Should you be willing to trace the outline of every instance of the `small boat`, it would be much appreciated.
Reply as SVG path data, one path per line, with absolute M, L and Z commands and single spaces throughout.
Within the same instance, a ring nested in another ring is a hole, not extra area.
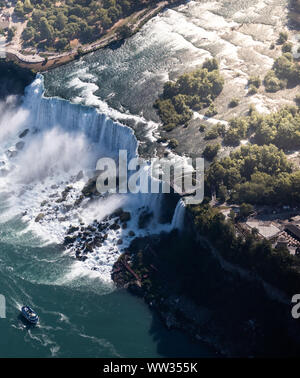
M 39 318 L 37 314 L 28 306 L 23 306 L 21 309 L 22 314 L 25 319 L 32 324 L 37 324 L 39 320 Z

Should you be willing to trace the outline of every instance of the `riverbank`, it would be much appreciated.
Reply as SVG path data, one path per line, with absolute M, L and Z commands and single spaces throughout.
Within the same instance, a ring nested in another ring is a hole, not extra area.
M 260 282 L 247 280 L 235 271 L 225 271 L 220 263 L 206 244 L 195 240 L 191 235 L 186 232 L 181 236 L 175 233 L 163 234 L 159 236 L 135 239 L 126 253 L 122 255 L 114 266 L 112 277 L 117 286 L 124 288 L 133 294 L 143 298 L 154 311 L 158 313 L 168 329 L 178 329 L 187 333 L 195 339 L 204 342 L 215 348 L 217 355 L 236 357 L 256 357 L 295 356 L 299 347 L 299 340 L 295 339 L 296 322 L 290 317 L 290 305 L 281 303 L 269 297 Z
M 0 87 L 0 100 L 10 95 L 23 95 L 25 87 L 27 86 L 34 80 L 35 74 L 33 71 L 26 68 L 21 67 L 13 62 L 1 60 L 0 63 L 0 78 L 1 82 Z
M 98 40 L 86 45 L 80 45 L 75 49 L 61 54 L 47 55 L 46 53 L 30 55 L 25 55 L 21 53 L 21 47 L 17 49 L 12 47 L 9 44 L 6 48 L 6 58 L 11 61 L 17 63 L 20 67 L 27 68 L 36 72 L 42 72 L 53 69 L 73 61 L 87 54 L 97 51 L 97 50 L 121 43 L 128 37 L 124 37 L 120 31 L 121 27 L 127 26 L 131 36 L 139 31 L 142 26 L 148 21 L 166 8 L 166 7 L 179 5 L 183 1 L 179 0 L 166 0 L 160 2 L 145 9 L 138 11 L 126 18 L 119 20 Z

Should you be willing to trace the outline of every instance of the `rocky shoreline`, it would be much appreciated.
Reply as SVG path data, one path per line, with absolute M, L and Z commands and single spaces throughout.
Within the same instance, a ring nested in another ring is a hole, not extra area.
M 174 270 L 170 275 L 167 270 L 175 269 L 168 254 L 168 260 L 164 261 L 165 248 L 172 248 L 178 242 L 178 235 L 173 234 L 142 238 L 136 238 L 126 252 L 122 254 L 114 265 L 112 278 L 118 288 L 124 288 L 134 295 L 143 298 L 150 308 L 157 312 L 165 325 L 169 329 L 177 329 L 186 333 L 196 340 L 206 343 L 215 350 L 216 355 L 230 357 L 294 356 L 299 345 L 292 335 L 294 324 L 290 318 L 290 308 L 268 298 L 261 284 L 241 279 L 237 274 L 225 272 L 217 260 L 207 248 L 196 243 L 189 246 L 186 240 L 187 248 L 199 248 L 203 267 L 199 274 L 200 286 L 199 293 L 190 293 L 186 282 L 187 278 L 180 279 Z M 273 339 L 275 334 L 279 344 L 275 344 Z
M 107 48 L 123 42 L 125 38 L 119 35 L 119 20 L 101 38 L 87 45 L 83 45 L 78 48 L 64 53 L 51 55 L 42 58 L 39 54 L 35 55 L 30 59 L 27 55 L 23 55 L 20 51 L 9 48 L 7 48 L 6 55 L 7 59 L 13 62 L 20 67 L 38 72 L 48 71 L 69 63 L 83 56 L 94 52 L 100 49 Z M 136 12 L 136 22 L 132 27 L 131 35 L 130 36 L 138 32 L 145 23 L 169 6 L 171 8 L 182 4 L 183 0 L 164 0 L 154 6 L 147 7 L 140 18 L 139 15 L 140 12 Z M 129 17 L 130 23 L 134 14 Z M 121 25 L 127 25 L 126 21 Z
M 0 77 L 1 81 L 0 90 L 0 99 L 3 99 L 11 95 L 23 95 L 25 89 L 34 79 L 35 73 L 29 69 L 20 67 L 16 63 L 9 61 L 4 60 L 0 60 Z
M 127 229 L 127 223 L 131 218 L 130 212 L 127 212 L 120 208 L 110 215 L 106 217 L 100 222 L 95 219 L 92 224 L 86 225 L 81 221 L 79 226 L 70 226 L 64 239 L 64 245 L 67 250 L 73 252 L 78 260 L 85 261 L 87 258 L 88 253 L 92 253 L 96 247 L 101 247 L 108 237 L 108 232 L 111 230 Z M 123 244 L 123 240 L 120 238 L 116 240 L 116 244 L 119 246 Z M 134 231 L 130 230 L 129 233 L 130 236 L 135 236 Z

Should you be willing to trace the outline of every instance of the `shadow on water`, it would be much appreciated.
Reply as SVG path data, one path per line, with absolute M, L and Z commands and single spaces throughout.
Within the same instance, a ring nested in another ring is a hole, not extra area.
M 22 314 L 19 314 L 17 317 L 18 320 L 23 324 L 25 329 L 28 331 L 32 329 L 36 328 L 36 325 L 31 323 L 22 316 Z
M 106 48 L 111 50 L 114 51 L 118 49 L 123 46 L 123 43 L 124 45 L 126 39 L 121 39 L 123 40 L 114 41 L 109 44 L 108 44 Z
M 13 62 L 2 61 L 0 63 L 0 100 L 10 95 L 23 95 L 25 87 L 31 83 L 36 75 L 30 70 L 18 66 Z
M 188 335 L 181 331 L 173 329 L 167 329 L 158 315 L 158 314 L 152 311 L 152 321 L 151 326 L 149 332 L 157 344 L 157 353 L 163 357 L 170 358 L 201 358 L 215 357 L 217 356 L 216 352 L 210 347 L 206 344 L 199 341 L 194 340 Z

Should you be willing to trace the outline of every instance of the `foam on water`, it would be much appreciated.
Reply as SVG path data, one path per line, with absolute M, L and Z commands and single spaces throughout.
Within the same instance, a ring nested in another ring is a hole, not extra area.
M 91 104 L 105 110 L 106 114 L 115 120 L 125 118 L 134 119 L 137 125 L 141 120 L 143 124 L 135 129 L 140 140 L 155 140 L 147 119 L 157 120 L 152 106 L 155 100 L 162 91 L 164 82 L 177 76 L 183 72 L 191 70 L 203 63 L 206 58 L 216 57 L 220 63 L 221 72 L 225 79 L 225 86 L 217 106 L 221 118 L 226 119 L 232 116 L 225 105 L 235 89 L 237 96 L 241 97 L 241 105 L 245 105 L 249 100 L 246 86 L 250 75 L 258 75 L 262 78 L 272 66 L 277 53 L 270 49 L 270 45 L 276 42 L 279 32 L 284 29 L 287 4 L 287 0 L 252 1 L 238 0 L 222 0 L 218 1 L 203 0 L 187 2 L 181 6 L 165 10 L 145 24 L 140 31 L 116 50 L 104 49 L 85 57 L 73 66 L 74 70 L 67 66 L 46 74 L 48 87 L 51 94 L 57 93 L 56 81 L 67 83 L 68 91 L 60 94 L 83 104 Z M 275 96 L 262 92 L 255 100 L 261 109 L 268 108 L 281 103 L 282 98 L 271 101 Z M 284 92 L 287 101 L 291 102 L 289 94 Z M 142 132 L 148 127 L 149 133 Z M 156 134 L 157 125 L 153 126 Z
M 56 98 L 44 98 L 43 93 L 43 77 L 39 75 L 35 81 L 27 88 L 23 106 L 19 108 L 12 128 L 2 125 L 2 132 L 7 132 L 10 128 L 10 136 L 0 147 L 0 161 L 3 161 L 3 175 L 0 182 L 0 192 L 9 192 L 5 202 L 6 210 L 1 212 L 0 221 L 6 223 L 13 219 L 21 219 L 25 227 L 19 231 L 19 238 L 24 238 L 32 234 L 37 235 L 44 244 L 62 243 L 70 226 L 90 225 L 95 219 L 99 222 L 119 208 L 129 211 L 132 215 L 126 229 L 110 230 L 104 243 L 89 253 L 85 262 L 75 261 L 64 273 L 62 277 L 56 277 L 53 284 L 76 284 L 76 279 L 100 277 L 110 285 L 110 277 L 112 266 L 122 251 L 128 247 L 133 237 L 128 230 L 133 231 L 136 236 L 142 236 L 157 232 L 172 230 L 172 224 L 160 225 L 159 218 L 162 196 L 158 194 L 113 194 L 92 200 L 84 198 L 79 206 L 74 205 L 81 195 L 82 189 L 95 168 L 97 159 L 102 156 L 117 157 L 119 149 L 127 149 L 129 159 L 137 156 L 137 141 L 131 129 L 113 121 L 97 109 L 75 104 Z M 153 218 L 145 229 L 141 229 L 138 225 L 139 214 L 146 211 L 153 212 Z M 28 129 L 27 135 L 20 138 L 18 133 Z M 68 192 L 63 201 L 59 200 L 67 187 Z M 41 283 L 52 284 L 47 277 Z M 76 248 L 65 252 L 75 254 Z M 110 223 L 115 222 L 111 218 Z M 52 281 L 54 275 L 50 275 Z

